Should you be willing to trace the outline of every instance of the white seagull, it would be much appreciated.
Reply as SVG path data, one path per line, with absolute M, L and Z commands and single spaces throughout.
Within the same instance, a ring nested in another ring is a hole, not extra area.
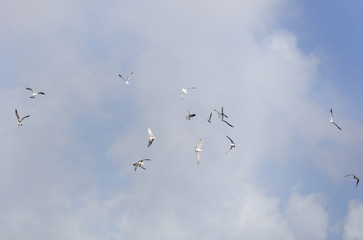
M 347 174 L 349 175 L 345 175 L 345 177 L 352 176 L 354 177 L 352 178 L 356 180 L 356 187 L 357 187 L 359 182 L 359 178 L 357 177 L 353 174 Z
M 147 169 L 144 167 L 144 161 L 151 161 L 151 159 L 141 159 L 143 160 L 139 160 L 138 162 L 133 162 L 134 167 L 134 171 L 138 170 L 137 169 L 137 167 L 139 167 L 145 170 Z
M 150 147 L 152 143 L 155 139 L 155 137 L 152 132 L 150 128 L 148 128 L 149 139 L 148 146 L 149 147 Z
M 24 117 L 20 119 L 19 115 L 17 111 L 17 109 L 15 109 L 15 114 L 17 118 L 18 127 L 23 126 L 22 121 L 26 118 L 30 117 L 30 115 L 24 116 Z
M 120 76 L 125 82 L 125 84 L 130 84 L 128 81 L 132 75 L 133 73 L 132 71 L 127 77 L 126 79 L 121 76 L 123 75 L 119 74 L 119 78 Z
M 230 149 L 224 153 L 228 153 L 231 149 L 232 151 L 232 148 L 235 148 L 235 144 L 231 138 L 226 135 L 226 136 L 230 141 Z
M 201 137 L 199 144 L 195 149 L 195 150 L 197 157 L 197 162 L 199 165 L 200 159 L 200 152 L 202 151 L 201 147 L 203 142 L 203 140 Z
M 188 94 L 188 90 L 191 89 L 195 89 L 195 87 L 190 87 L 192 88 L 182 88 L 180 94 L 181 92 L 181 96 L 183 100 L 183 96 L 187 94 Z
M 35 91 L 31 88 L 27 87 L 26 89 L 32 92 L 30 98 L 34 98 L 37 94 L 45 95 L 45 93 L 43 92 L 33 92 Z
M 334 122 L 333 116 L 333 112 L 331 108 L 330 111 L 330 123 L 334 124 L 339 130 L 343 130 Z

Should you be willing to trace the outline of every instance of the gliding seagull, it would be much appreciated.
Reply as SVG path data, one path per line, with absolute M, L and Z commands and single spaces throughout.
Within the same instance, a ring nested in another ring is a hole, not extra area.
M 155 139 L 155 137 L 152 132 L 150 128 L 148 128 L 149 139 L 148 146 L 149 147 L 150 147 L 152 143 Z
M 353 174 L 349 174 L 344 177 L 352 176 L 354 177 L 352 178 L 357 180 L 356 183 L 356 187 L 357 187 L 359 182 L 359 178 L 357 177 Z
M 203 140 L 201 137 L 199 144 L 195 149 L 195 150 L 197 157 L 197 162 L 199 165 L 200 159 L 200 152 L 202 151 L 201 147 L 203 142 Z
M 120 76 L 125 82 L 125 84 L 130 84 L 128 81 L 133 73 L 132 71 L 127 77 L 126 79 L 121 76 L 121 74 L 119 74 L 119 78 Z
M 32 93 L 30 97 L 30 98 L 34 98 L 37 94 L 45 95 L 45 93 L 43 92 L 33 92 L 35 91 L 31 88 L 27 87 L 26 89 L 32 92 Z
M 183 96 L 187 94 L 188 94 L 188 90 L 191 89 L 195 89 L 195 87 L 190 87 L 192 88 L 182 88 L 180 94 L 181 92 L 181 96 L 183 100 Z
M 232 151 L 232 148 L 235 148 L 235 144 L 231 138 L 226 135 L 226 136 L 230 141 L 230 149 L 224 153 L 228 153 L 231 149 Z
M 334 124 L 339 130 L 343 130 L 334 122 L 333 116 L 333 112 L 331 108 L 330 111 L 330 123 Z
M 209 119 L 206 120 L 210 123 L 211 123 L 212 113 L 212 111 L 209 116 Z
M 24 116 L 24 117 L 20 119 L 19 115 L 17 111 L 17 109 L 15 109 L 15 114 L 17 118 L 18 127 L 23 126 L 22 121 L 26 118 L 30 117 L 30 115 Z
M 140 167 L 145 170 L 147 169 L 144 167 L 142 166 L 144 166 L 144 162 L 142 161 L 151 161 L 151 159 L 143 159 L 141 160 L 137 161 L 139 162 L 133 162 L 134 167 L 134 171 L 138 170 L 137 169 L 137 167 Z

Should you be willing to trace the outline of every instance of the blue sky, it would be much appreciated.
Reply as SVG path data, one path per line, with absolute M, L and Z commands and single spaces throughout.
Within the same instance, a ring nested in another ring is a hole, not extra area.
M 0 165 L 0 239 L 7 239 L 233 239 L 363 239 L 363 207 L 361 186 L 356 187 L 353 179 L 344 177 L 348 172 L 362 177 L 363 115 L 360 111 L 362 82 L 360 64 L 362 31 L 359 27 L 361 3 L 354 1 L 347 2 L 262 0 L 256 1 L 136 1 L 38 1 L 30 3 L 24 1 L 8 2 L 0 9 L 0 74 L 1 108 L 3 112 L 1 134 L 2 158 Z M 213 110 L 223 107 L 234 127 L 230 128 L 219 119 Z M 200 165 L 196 163 L 195 149 L 200 138 L 204 139 Z M 151 157 L 145 168 L 134 172 L 132 162 Z M 30 100 L 26 86 L 47 93 Z M 31 114 L 18 129 L 14 112 L 15 107 L 21 116 Z M 329 109 L 334 109 L 334 116 L 342 131 L 329 123 Z M 157 137 L 151 147 L 147 148 L 149 127 Z M 184 87 L 197 87 L 181 100 L 180 90 Z M 236 142 L 236 148 L 226 154 L 229 144 L 226 134 Z M 117 75 L 125 76 L 134 71 L 128 86 Z M 198 115 L 190 121 L 184 120 L 188 110 Z M 213 111 L 212 124 L 205 120 Z

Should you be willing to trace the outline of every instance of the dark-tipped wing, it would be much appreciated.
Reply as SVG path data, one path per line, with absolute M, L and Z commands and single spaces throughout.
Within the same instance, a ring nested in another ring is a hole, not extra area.
M 333 123 L 339 130 L 343 130 L 334 122 Z
M 28 87 L 26 89 L 31 91 L 32 93 L 33 91 L 33 89 Z
M 20 119 L 19 115 L 17 111 L 17 109 L 15 109 L 15 114 L 16 116 L 18 121 L 20 121 Z
M 232 139 L 226 135 L 226 137 L 231 141 L 229 142 L 234 143 Z
M 353 174 L 349 174 L 347 175 L 343 176 L 345 177 L 352 176 L 356 176 Z
M 45 95 L 45 93 L 43 92 L 39 92 L 36 94 L 40 94 Z
M 28 116 L 24 116 L 20 121 L 21 122 L 26 118 L 30 117 L 30 115 L 26 115 Z
M 224 122 L 231 127 L 235 127 L 229 123 L 225 120 L 222 121 Z

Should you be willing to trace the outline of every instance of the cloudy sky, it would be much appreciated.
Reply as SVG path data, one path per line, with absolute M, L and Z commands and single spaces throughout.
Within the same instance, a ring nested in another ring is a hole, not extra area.
M 145 1 L 103 1 L 37 0 L 31 1 L 3 1 L 0 10 L 0 106 L 1 110 L 0 211 L 0 239 L 62 240 L 67 239 L 108 240 L 131 239 L 363 239 L 363 186 L 355 187 L 355 179 L 343 176 L 352 173 L 363 177 L 363 140 L 362 83 L 363 31 L 360 27 L 362 3 L 357 1 L 285 0 L 169 1 L 165 0 Z M 220 121 L 214 110 L 223 107 L 233 128 Z M 152 158 L 144 167 L 134 172 L 132 163 L 142 158 Z M 17 126 L 14 109 L 18 109 L 20 116 L 30 114 L 21 128 Z M 200 138 L 204 139 L 199 166 L 194 151 Z M 151 147 L 147 148 L 148 139 L 147 128 L 151 128 L 156 138 Z M 32 99 L 26 86 L 46 93 Z M 197 87 L 181 100 L 180 91 L 182 87 Z M 330 107 L 334 110 L 335 120 L 342 130 L 329 123 Z M 118 74 L 125 76 L 133 72 L 129 85 L 124 84 Z M 236 142 L 236 148 L 225 154 L 230 146 L 226 134 Z M 190 121 L 184 120 L 188 110 L 197 116 Z M 212 124 L 205 121 L 213 111 Z

